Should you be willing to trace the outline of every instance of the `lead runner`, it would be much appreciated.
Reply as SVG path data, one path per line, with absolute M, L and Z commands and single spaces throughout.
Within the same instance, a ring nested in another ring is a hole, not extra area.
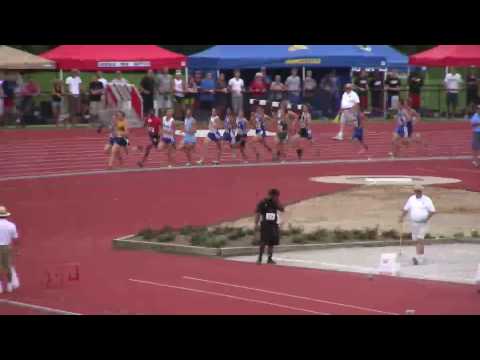
M 268 264 L 276 264 L 273 260 L 273 254 L 274 246 L 279 245 L 280 239 L 280 228 L 278 222 L 279 218 L 278 211 L 285 212 L 284 206 L 279 202 L 280 193 L 278 189 L 273 189 L 268 192 L 268 197 L 261 201 L 257 206 L 255 220 L 255 231 L 260 231 L 260 239 L 259 256 L 256 264 L 262 264 L 263 255 L 265 250 L 265 247 L 268 246 Z

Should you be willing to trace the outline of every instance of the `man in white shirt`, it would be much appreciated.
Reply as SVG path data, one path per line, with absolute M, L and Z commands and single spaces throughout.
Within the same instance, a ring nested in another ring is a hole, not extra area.
M 344 133 L 345 125 L 354 121 L 356 116 L 359 109 L 360 100 L 358 95 L 353 89 L 353 84 L 349 83 L 345 85 L 345 92 L 342 97 L 341 106 L 340 130 L 338 134 L 332 139 L 342 141 L 344 140 Z
M 97 71 L 96 76 L 97 74 L 97 80 L 102 83 L 104 89 L 106 89 L 108 84 L 108 80 L 105 78 L 104 77 L 102 72 L 101 71 Z
M 115 77 L 112 81 L 112 84 L 115 85 L 128 85 L 128 81 L 123 77 L 123 75 L 121 71 L 116 71 Z
M 7 292 L 11 292 L 19 286 L 14 286 L 13 275 L 14 270 L 12 263 L 12 244 L 13 240 L 17 239 L 18 235 L 17 230 L 15 224 L 6 219 L 11 215 L 4 206 L 0 206 L 0 276 L 6 274 L 8 280 L 6 288 Z M 3 287 L 2 282 L 0 277 L 0 293 L 3 293 Z
M 287 89 L 289 103 L 293 106 L 299 105 L 300 104 L 301 86 L 301 80 L 299 76 L 298 75 L 298 69 L 294 68 L 291 69 L 291 74 L 286 80 L 285 85 Z
M 243 111 L 243 94 L 245 90 L 245 85 L 244 81 L 240 77 L 240 71 L 237 69 L 234 73 L 234 78 L 230 79 L 229 84 L 228 82 L 229 89 L 231 93 L 232 99 L 232 109 L 235 114 L 238 114 Z
M 74 126 L 78 117 L 81 116 L 81 102 L 82 80 L 80 77 L 80 73 L 77 69 L 73 69 L 71 76 L 67 77 L 66 81 L 68 98 L 69 118 L 71 125 Z
M 451 116 L 455 117 L 457 107 L 458 103 L 458 96 L 460 88 L 463 83 L 462 76 L 452 68 L 451 72 L 447 74 L 444 80 L 445 88 L 447 92 L 447 115 L 450 119 Z
M 414 189 L 414 194 L 408 200 L 404 207 L 400 219 L 400 223 L 403 223 L 405 216 L 409 213 L 412 236 L 412 240 L 416 242 L 416 255 L 413 259 L 413 265 L 424 264 L 424 239 L 428 229 L 428 222 L 436 212 L 436 210 L 431 199 L 427 196 L 423 194 L 423 187 L 420 185 L 416 185 Z

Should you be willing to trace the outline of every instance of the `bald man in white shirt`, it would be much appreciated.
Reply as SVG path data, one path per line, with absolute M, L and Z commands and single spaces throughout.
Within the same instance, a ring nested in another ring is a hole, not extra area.
M 424 188 L 420 185 L 416 185 L 414 188 L 414 194 L 408 200 L 404 207 L 400 219 L 400 223 L 403 223 L 404 219 L 407 214 L 409 215 L 412 235 L 412 239 L 416 244 L 416 255 L 412 260 L 414 265 L 424 264 L 424 242 L 425 236 L 428 230 L 428 222 L 436 212 L 436 210 L 432 201 L 429 197 L 423 194 Z
M 15 224 L 6 219 L 11 215 L 4 206 L 0 206 L 0 277 L 6 273 L 7 279 L 7 284 L 6 288 L 7 292 L 11 292 L 15 289 L 13 282 L 13 270 L 14 272 L 12 261 L 12 242 L 18 238 L 17 228 Z M 0 278 L 0 294 L 3 293 L 2 279 Z
M 345 85 L 345 91 L 342 97 L 341 106 L 340 132 L 332 139 L 342 141 L 344 140 L 344 133 L 345 125 L 349 123 L 353 123 L 356 115 L 359 109 L 360 100 L 358 95 L 353 89 L 353 84 L 349 83 Z

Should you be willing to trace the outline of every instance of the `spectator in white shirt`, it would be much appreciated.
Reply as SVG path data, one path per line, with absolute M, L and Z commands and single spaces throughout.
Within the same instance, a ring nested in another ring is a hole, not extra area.
M 232 109 L 235 114 L 238 114 L 243 111 L 243 94 L 245 90 L 245 85 L 244 81 L 240 77 L 241 74 L 239 70 L 234 71 L 234 78 L 230 79 L 229 83 L 228 83 L 232 98 Z
M 342 97 L 341 104 L 340 132 L 332 139 L 342 141 L 344 140 L 344 133 L 345 125 L 354 121 L 356 116 L 359 109 L 360 100 L 358 95 L 353 89 L 353 84 L 349 83 L 345 85 L 345 91 Z
M 4 206 L 0 206 L 0 295 L 3 291 L 3 285 L 1 280 L 1 276 L 5 274 L 7 275 L 7 284 L 6 288 L 7 292 L 11 292 L 18 287 L 18 281 L 14 281 L 16 276 L 12 261 L 12 242 L 18 238 L 17 228 L 15 224 L 6 219 L 11 215 Z
M 105 78 L 104 77 L 102 72 L 101 71 L 97 71 L 97 73 L 96 73 L 98 81 L 102 83 L 104 89 L 106 89 L 108 84 L 108 80 Z
M 124 78 L 122 73 L 121 71 L 117 71 L 115 77 L 112 81 L 112 85 L 128 85 L 128 81 Z
M 412 239 L 416 244 L 416 255 L 413 259 L 413 265 L 424 264 L 424 241 L 428 228 L 428 222 L 436 212 L 435 208 L 431 199 L 427 196 L 423 194 L 423 187 L 417 184 L 414 189 L 414 194 L 408 200 L 404 207 L 400 219 L 400 223 L 403 223 L 405 216 L 409 214 L 411 227 Z
M 288 93 L 288 99 L 290 104 L 294 106 L 300 104 L 301 88 L 301 80 L 299 76 L 298 75 L 298 69 L 294 68 L 291 69 L 291 74 L 286 80 L 285 85 L 287 89 Z
M 447 114 L 448 118 L 452 117 L 455 117 L 456 112 L 458 104 L 458 96 L 460 88 L 463 83 L 462 76 L 452 68 L 451 72 L 447 74 L 444 80 L 445 88 L 447 92 Z
M 66 81 L 68 98 L 69 118 L 71 126 L 74 126 L 79 116 L 81 116 L 81 100 L 82 84 L 82 80 L 80 77 L 80 73 L 77 69 L 73 69 L 71 76 L 67 77 Z

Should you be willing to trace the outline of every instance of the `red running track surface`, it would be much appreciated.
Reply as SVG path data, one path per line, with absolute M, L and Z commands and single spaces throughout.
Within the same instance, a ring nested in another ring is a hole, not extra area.
M 213 224 L 251 214 L 256 202 L 272 186 L 280 188 L 285 202 L 290 203 L 349 188 L 347 185 L 322 184 L 309 181 L 310 177 L 325 175 L 364 174 L 441 176 L 459 178 L 464 182 L 448 186 L 480 191 L 478 171 L 472 168 L 468 160 L 412 161 L 353 164 L 335 164 L 234 168 L 199 168 L 186 170 L 104 174 L 43 179 L 0 181 L 0 199 L 12 212 L 21 234 L 20 252 L 16 262 L 22 285 L 16 293 L 0 296 L 11 300 L 83 314 L 404 314 L 406 309 L 415 309 L 418 314 L 480 314 L 479 296 L 472 286 L 383 277 L 370 281 L 363 275 L 296 268 L 262 266 L 200 257 L 178 256 L 148 252 L 115 251 L 110 247 L 113 238 L 133 233 L 147 226 L 153 227 Z M 80 281 L 65 283 L 63 287 L 46 288 L 45 272 L 59 264 L 81 263 Z M 10 148 L 46 132 L 2 132 L 1 136 L 13 134 L 7 142 Z M 92 135 L 92 131 L 80 130 L 67 133 L 61 131 L 52 133 L 60 142 L 62 135 L 70 138 L 72 147 L 84 143 L 76 136 Z M 468 151 L 468 145 L 460 143 L 460 139 L 467 138 L 468 132 L 463 128 L 442 130 L 438 124 L 435 131 L 464 134 L 453 139 L 451 144 Z M 0 306 L 0 313 L 12 313 L 13 309 Z M 17 176 L 25 173 L 12 171 L 8 176 Z M 31 168 L 31 174 L 42 173 L 39 169 Z M 347 149 L 348 144 L 338 144 L 342 148 Z M 383 135 L 386 139 L 389 133 L 384 129 Z M 378 146 L 388 148 L 387 142 Z

